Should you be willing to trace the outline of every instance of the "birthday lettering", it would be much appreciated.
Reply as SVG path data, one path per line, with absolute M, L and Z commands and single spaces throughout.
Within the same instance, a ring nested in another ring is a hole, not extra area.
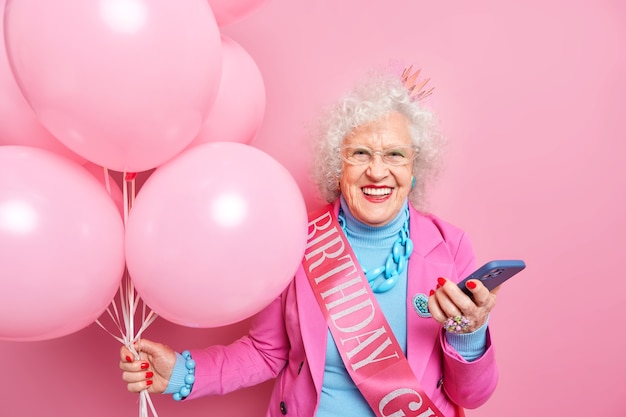
M 332 220 L 328 211 L 308 224 L 310 229 L 305 258 L 308 263 L 307 268 L 316 285 L 328 280 L 328 285 L 320 292 L 320 296 L 329 315 L 330 320 L 335 329 L 348 336 L 341 339 L 343 345 L 348 343 L 351 347 L 347 357 L 355 361 L 350 365 L 355 371 L 368 365 L 390 359 L 399 359 L 399 353 L 394 350 L 392 341 L 387 335 L 386 327 L 367 329 L 375 319 L 376 309 L 365 286 L 368 282 L 358 275 L 358 267 L 346 247 L 338 227 L 331 227 Z M 326 259 L 334 259 L 331 270 L 325 271 Z M 389 346 L 393 346 L 390 352 L 384 352 Z M 311 273 L 319 267 L 320 271 Z
M 381 337 L 385 336 L 387 332 L 386 328 L 384 327 L 349 338 L 341 339 L 341 343 L 344 344 L 351 341 L 356 341 L 357 345 L 347 353 L 348 358 L 352 359 L 356 355 L 361 352 L 367 347 L 376 341 Z M 398 359 L 398 353 L 394 350 L 388 356 L 380 357 L 379 356 L 388 346 L 393 345 L 389 337 L 386 337 L 366 358 L 351 364 L 351 366 L 355 371 L 369 364 L 389 359 Z M 368 338 L 361 339 L 366 336 Z
M 323 281 L 334 276 L 347 269 L 352 269 L 344 274 L 347 276 L 357 273 L 357 267 L 354 261 L 350 255 L 346 255 L 336 259 L 339 264 L 338 266 L 323 274 L 315 278 L 315 283 L 319 284 Z
M 401 398 L 401 404 L 406 404 L 409 411 L 416 412 L 420 411 L 423 404 L 423 400 L 420 394 L 415 390 L 407 388 L 399 388 L 384 396 L 379 403 L 379 412 L 382 417 L 403 417 L 407 416 L 404 409 L 399 409 L 390 414 L 386 414 L 385 408 L 393 401 L 403 396 L 409 396 L 409 398 Z M 410 415 L 414 417 L 429 417 L 435 415 L 432 409 L 429 406 L 427 409 L 419 414 L 415 414 L 411 413 Z
M 338 234 L 335 238 L 325 243 L 319 247 L 305 254 L 305 258 L 307 261 L 318 254 L 322 255 L 316 261 L 310 264 L 309 268 L 309 272 L 311 272 L 323 263 L 327 258 L 330 259 L 336 258 L 343 254 L 345 249 L 344 242 Z M 322 240 L 334 234 L 336 235 L 338 231 L 337 229 L 333 229 L 316 239 L 317 240 Z M 329 251 L 334 247 L 335 251 Z
M 363 390 L 372 390 L 371 395 L 364 394 L 378 417 L 443 417 L 433 411 L 434 406 L 429 399 L 413 389 L 403 387 L 405 379 L 414 377 L 390 329 L 377 305 L 367 281 L 359 267 L 355 256 L 341 230 L 341 226 L 335 220 L 330 210 L 326 211 L 309 223 L 309 230 L 303 265 L 316 297 L 322 309 L 346 366 L 357 385 L 363 383 Z M 368 387 L 365 381 L 375 381 L 377 375 L 399 369 L 390 367 L 400 366 L 400 377 L 397 381 L 387 378 L 385 384 Z
M 321 215 L 317 218 L 309 222 L 308 226 L 311 230 L 308 235 L 307 240 L 309 243 L 307 247 L 312 245 L 311 240 L 316 234 L 319 230 L 320 231 L 327 229 L 332 223 L 332 216 L 328 210 Z
M 348 335 L 362 330 L 371 324 L 375 317 L 376 310 L 360 276 L 358 276 L 347 281 L 338 283 L 334 286 L 320 294 L 332 323 L 336 329 Z M 345 338 L 341 338 L 341 343 L 356 342 L 356 346 L 347 353 L 349 360 L 368 347 L 372 349 L 367 356 L 350 364 L 355 371 L 370 364 L 386 360 L 399 358 L 399 354 L 394 349 L 383 357 L 383 353 L 392 343 L 388 336 L 381 340 L 381 336 L 386 336 L 387 330 L 383 327 Z

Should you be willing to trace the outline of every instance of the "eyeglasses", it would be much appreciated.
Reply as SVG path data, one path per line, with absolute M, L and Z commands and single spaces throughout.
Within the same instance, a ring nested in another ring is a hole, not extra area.
M 400 146 L 379 150 L 375 150 L 363 145 L 350 145 L 340 147 L 340 154 L 342 159 L 346 162 L 353 165 L 365 165 L 370 164 L 373 160 L 375 155 L 378 154 L 383 162 L 388 165 L 395 166 L 402 166 L 411 163 L 416 156 L 418 151 L 416 147 L 404 146 Z

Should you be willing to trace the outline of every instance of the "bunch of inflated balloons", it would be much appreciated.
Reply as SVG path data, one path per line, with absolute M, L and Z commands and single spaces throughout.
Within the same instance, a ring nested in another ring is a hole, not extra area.
M 6 341 L 44 340 L 71 334 L 93 323 L 110 305 L 127 270 L 141 298 L 161 317 L 184 326 L 215 327 L 245 319 L 271 302 L 287 284 L 300 263 L 306 238 L 306 208 L 297 183 L 283 166 L 251 144 L 260 127 L 265 109 L 265 91 L 262 77 L 253 59 L 241 46 L 221 33 L 220 28 L 250 14 L 264 2 L 253 0 L 0 0 L 0 38 L 0 338 Z M 153 170 L 137 194 L 130 210 L 116 182 L 109 184 L 108 170 L 126 174 Z

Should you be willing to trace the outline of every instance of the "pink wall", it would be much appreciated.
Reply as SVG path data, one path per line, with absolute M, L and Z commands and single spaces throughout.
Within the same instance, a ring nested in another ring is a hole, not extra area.
M 622 397 L 626 362 L 622 359 L 623 297 L 626 285 L 622 277 L 626 228 L 624 194 L 626 175 L 624 135 L 626 8 L 620 0 L 503 2 L 494 0 L 453 1 L 419 0 L 323 0 L 311 1 L 271 0 L 249 17 L 221 29 L 250 53 L 263 73 L 267 94 L 266 119 L 254 145 L 270 153 L 294 174 L 311 209 L 319 204 L 307 179 L 306 125 L 320 109 L 368 69 L 394 60 L 422 65 L 436 89 L 431 101 L 450 140 L 447 170 L 432 195 L 432 210 L 472 233 L 479 261 L 508 257 L 525 259 L 529 268 L 503 288 L 491 322 L 501 371 L 500 385 L 488 404 L 468 415 L 486 417 L 626 415 Z M 9 417 L 54 416 L 76 417 L 137 416 L 137 397 L 126 392 L 117 368 L 118 343 L 95 325 L 69 336 L 44 342 L 0 342 L 0 415 Z M 166 397 L 154 397 L 159 416 L 263 416 L 271 382 L 233 394 L 179 404 Z M 159 319 L 146 335 L 179 348 L 232 341 L 246 331 L 247 322 L 219 329 L 187 329 Z

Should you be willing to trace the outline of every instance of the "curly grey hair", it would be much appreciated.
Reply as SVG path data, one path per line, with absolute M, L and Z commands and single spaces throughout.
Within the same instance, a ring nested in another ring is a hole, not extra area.
M 323 114 L 314 133 L 314 142 L 313 177 L 323 198 L 330 203 L 340 196 L 339 186 L 342 164 L 338 149 L 347 135 L 356 127 L 377 120 L 394 111 L 405 115 L 409 119 L 411 139 L 419 151 L 413 163 L 413 173 L 416 179 L 415 184 L 408 197 L 414 207 L 422 210 L 425 206 L 425 193 L 427 183 L 440 171 L 443 140 L 436 126 L 436 121 L 433 113 L 409 97 L 409 93 L 398 76 L 385 73 L 376 73 L 356 86 Z

